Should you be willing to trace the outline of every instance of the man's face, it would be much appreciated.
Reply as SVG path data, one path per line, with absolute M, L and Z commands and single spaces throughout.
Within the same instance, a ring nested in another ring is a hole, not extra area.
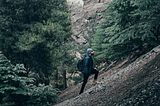
M 92 57 L 93 54 L 94 56 L 94 51 L 93 51 L 90 53 Z

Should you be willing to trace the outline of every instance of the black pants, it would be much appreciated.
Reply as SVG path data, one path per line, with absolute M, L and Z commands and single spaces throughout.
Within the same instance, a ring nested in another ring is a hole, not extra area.
M 84 76 L 84 78 L 82 86 L 79 94 L 83 93 L 83 91 L 87 82 L 88 79 L 90 75 L 88 74 L 83 74 Z M 95 69 L 93 69 L 91 73 L 92 74 L 96 74 L 94 76 L 94 80 L 97 80 L 98 74 L 100 72 Z

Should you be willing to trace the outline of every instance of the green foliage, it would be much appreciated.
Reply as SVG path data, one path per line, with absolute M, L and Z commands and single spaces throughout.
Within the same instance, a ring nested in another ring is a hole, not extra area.
M 101 15 L 106 19 L 101 24 L 101 25 L 97 27 L 97 30 L 93 38 L 92 45 L 95 50 L 100 52 L 96 55 L 98 61 L 105 61 L 109 59 L 116 60 L 114 59 L 119 59 L 122 57 L 132 54 L 132 52 L 139 50 L 139 53 L 143 53 L 141 52 L 146 51 L 159 44 L 160 32 L 160 21 L 159 23 L 160 17 L 160 11 L 159 7 L 160 5 L 160 1 L 154 0 L 150 1 L 150 0 L 121 0 L 113 0 L 113 2 L 107 5 L 105 13 Z
M 0 104 L 3 106 L 41 106 L 53 103 L 52 104 L 56 102 L 56 101 L 58 90 L 56 90 L 48 86 L 40 85 L 38 87 L 34 85 L 35 79 L 31 78 L 28 78 L 27 75 L 26 70 L 22 64 L 18 64 L 15 66 L 11 64 L 9 60 L 2 54 L 0 54 Z
M 63 49 L 64 44 L 65 45 L 69 42 L 71 42 L 71 24 L 68 11 L 68 7 L 66 1 L 64 0 L 9 0 L 1 0 L 0 3 L 0 22 L 2 23 L 0 26 L 0 48 L 7 57 L 7 58 L 11 59 L 13 64 L 20 63 L 22 63 L 33 72 L 37 74 L 35 76 L 31 74 L 30 76 L 32 76 L 37 79 L 37 85 L 40 83 L 44 83 L 47 85 L 49 85 L 52 75 L 53 71 L 57 70 L 57 64 L 66 62 L 65 61 L 63 55 L 61 55 L 61 51 L 58 49 Z M 65 56 L 66 59 L 71 58 L 72 58 L 69 52 L 66 52 L 73 48 L 67 48 L 69 49 L 65 49 L 65 53 L 67 53 L 66 58 Z
M 74 81 L 74 85 L 76 85 L 82 82 L 83 80 L 83 75 L 81 74 L 78 75 L 80 76 L 76 76 L 71 79 Z

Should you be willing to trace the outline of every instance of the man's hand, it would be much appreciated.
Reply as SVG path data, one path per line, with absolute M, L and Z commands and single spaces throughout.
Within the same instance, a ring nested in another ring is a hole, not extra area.
M 97 70 L 97 68 L 93 68 L 96 70 Z

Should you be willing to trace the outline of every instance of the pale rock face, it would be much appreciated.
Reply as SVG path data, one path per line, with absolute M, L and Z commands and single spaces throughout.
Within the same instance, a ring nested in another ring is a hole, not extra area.
M 83 34 L 87 35 L 86 28 L 87 27 L 86 24 L 89 23 L 92 18 L 93 15 L 97 12 L 97 13 L 101 13 L 105 11 L 104 4 L 109 3 L 113 0 L 67 0 L 68 5 L 69 5 L 71 16 L 72 26 L 72 30 L 73 34 L 72 36 L 75 40 L 76 41 L 80 43 L 81 44 L 87 44 L 87 40 L 82 36 Z
M 81 5 L 83 8 L 84 3 L 83 0 L 67 0 L 68 4 L 71 5 Z
M 82 34 L 83 28 L 84 24 L 85 26 L 85 21 L 83 17 L 84 17 L 84 11 L 83 6 L 84 8 L 84 4 L 83 0 L 67 0 L 68 3 L 70 7 L 71 16 L 72 26 L 72 30 L 73 34 L 72 36 L 75 40 L 76 41 L 80 43 L 86 42 L 84 38 L 83 38 L 81 34 Z

